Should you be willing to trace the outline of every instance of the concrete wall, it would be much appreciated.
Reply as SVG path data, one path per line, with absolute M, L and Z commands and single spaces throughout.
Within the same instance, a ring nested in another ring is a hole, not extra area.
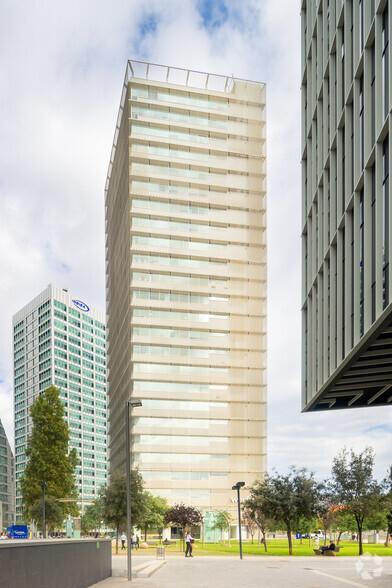
M 63 588 L 85 588 L 106 578 L 111 576 L 111 540 L 72 540 L 64 539 L 62 540 L 9 540 L 0 542 L 0 583 L 2 588 L 52 588 L 57 585 Z

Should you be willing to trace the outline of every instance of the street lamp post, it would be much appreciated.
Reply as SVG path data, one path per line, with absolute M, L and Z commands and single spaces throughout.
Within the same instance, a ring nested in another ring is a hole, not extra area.
M 43 523 L 43 539 L 47 538 L 46 537 L 46 533 L 45 526 L 46 528 L 45 513 L 45 489 L 47 486 L 47 482 L 45 481 L 41 481 L 37 483 L 42 487 L 42 503 Z
M 239 531 L 239 535 L 240 555 L 240 559 L 242 559 L 242 543 L 241 526 L 241 522 L 240 501 L 240 488 L 245 486 L 245 482 L 237 482 L 232 488 L 232 490 L 237 490 L 237 495 L 238 511 Z
M 131 456 L 130 433 L 130 408 L 138 407 L 142 407 L 142 401 L 139 399 L 135 399 L 131 400 L 127 400 L 125 409 L 126 419 L 126 427 L 125 425 L 126 439 L 125 445 L 126 451 L 126 479 L 127 501 L 127 558 L 128 580 L 132 582 L 132 577 L 131 542 L 131 492 L 130 488 L 131 484 Z

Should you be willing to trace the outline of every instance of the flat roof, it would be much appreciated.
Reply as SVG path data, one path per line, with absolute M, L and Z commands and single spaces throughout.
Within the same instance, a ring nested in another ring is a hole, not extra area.
M 183 85 L 190 88 L 230 93 L 235 81 L 240 81 L 245 83 L 263 86 L 266 83 L 240 78 L 235 78 L 233 75 L 229 76 L 176 67 L 142 61 L 132 60 L 128 60 L 125 77 L 126 83 L 133 78 L 137 78 L 157 82 L 168 83 L 176 85 Z
M 151 80 L 153 82 L 164 83 L 182 86 L 192 89 L 204 90 L 214 92 L 221 92 L 230 94 L 236 81 L 243 83 L 252 85 L 265 86 L 265 82 L 256 81 L 217 74 L 147 62 L 135 60 L 128 60 L 127 63 L 123 86 L 112 147 L 105 186 L 105 195 L 107 195 L 116 148 L 119 131 L 128 88 L 129 81 L 133 79 Z

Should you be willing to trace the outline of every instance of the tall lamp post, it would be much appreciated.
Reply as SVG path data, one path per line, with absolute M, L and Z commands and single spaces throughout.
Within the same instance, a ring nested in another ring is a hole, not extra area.
M 142 401 L 139 399 L 134 399 L 130 400 L 127 400 L 125 409 L 126 421 L 126 428 L 125 426 L 126 438 L 125 446 L 126 450 L 126 478 L 127 500 L 127 558 L 128 580 L 132 582 L 132 572 L 131 549 L 131 492 L 130 488 L 131 484 L 131 456 L 130 433 L 130 408 L 138 407 L 142 407 Z
M 245 486 L 245 482 L 237 482 L 232 488 L 232 490 L 237 490 L 238 513 L 239 529 L 239 535 L 240 555 L 240 559 L 242 559 L 242 545 L 241 526 L 241 522 L 240 501 L 240 488 L 244 487 Z
M 43 523 L 43 539 L 47 538 L 46 537 L 46 533 L 45 526 L 46 528 L 45 513 L 45 489 L 47 486 L 47 482 L 45 481 L 41 481 L 37 483 L 42 487 L 42 503 Z

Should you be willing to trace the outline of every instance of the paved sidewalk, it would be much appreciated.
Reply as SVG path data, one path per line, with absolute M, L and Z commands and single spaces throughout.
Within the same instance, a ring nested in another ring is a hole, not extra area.
M 237 557 L 196 556 L 191 559 L 178 556 L 170 556 L 165 566 L 148 579 L 133 579 L 131 583 L 124 577 L 112 577 L 94 585 L 94 588 L 117 588 L 129 586 L 129 588 L 172 588 L 177 585 L 183 588 L 219 588 L 223 587 L 244 588 L 280 588 L 284 586 L 291 588 L 341 588 L 349 586 L 377 588 L 392 588 L 392 558 L 367 558 L 351 557 L 321 558 L 313 556 L 309 557 L 247 557 L 242 560 Z M 113 569 L 126 565 L 125 557 L 121 558 L 123 562 L 118 562 L 113 556 Z M 139 556 L 133 559 L 135 565 L 150 558 Z

